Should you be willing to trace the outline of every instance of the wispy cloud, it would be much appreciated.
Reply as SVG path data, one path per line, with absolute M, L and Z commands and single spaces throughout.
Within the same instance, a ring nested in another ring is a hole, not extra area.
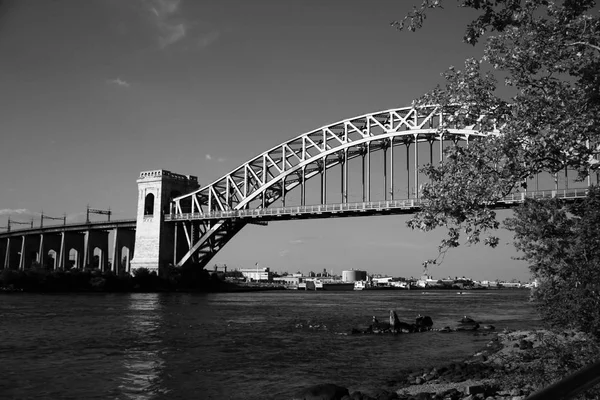
M 130 87 L 130 83 L 126 81 L 119 78 L 115 78 L 117 79 L 111 79 L 107 80 L 107 83 L 113 85 L 115 85 L 121 87 L 128 88 Z
M 212 156 L 209 154 L 205 154 L 205 159 L 208 160 L 212 160 Z
M 217 158 L 218 163 L 219 162 L 223 162 L 227 160 L 226 159 L 222 157 L 221 157 Z
M 166 23 L 160 23 L 159 27 L 161 31 L 161 34 L 159 38 L 159 47 L 164 48 L 181 40 L 186 36 L 186 26 L 182 23 L 175 25 L 170 24 Z
M 287 257 L 290 252 L 289 249 L 285 249 L 283 250 L 282 250 L 278 253 L 279 257 Z
M 220 36 L 220 32 L 218 31 L 212 31 L 210 32 L 200 36 L 198 40 L 198 45 L 200 48 L 204 48 L 209 46 L 218 40 Z
M 210 46 L 220 38 L 221 34 L 219 30 L 211 29 L 207 29 L 206 24 L 202 24 L 190 18 L 182 9 L 183 0 L 142 0 L 150 19 L 155 27 L 157 34 L 157 39 L 159 48 L 164 49 L 180 42 L 186 43 L 183 49 L 202 49 Z
M 181 40 L 186 37 L 187 25 L 185 21 L 179 16 L 180 12 L 181 0 L 145 0 L 144 2 L 151 16 L 158 31 L 158 42 L 160 48 L 164 48 L 173 44 Z
M 0 215 L 28 215 L 33 213 L 27 209 L 22 208 L 18 209 L 0 209 Z

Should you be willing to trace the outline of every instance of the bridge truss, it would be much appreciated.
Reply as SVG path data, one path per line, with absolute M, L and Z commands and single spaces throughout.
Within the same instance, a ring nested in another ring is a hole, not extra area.
M 286 208 L 286 196 L 295 189 L 299 194 L 300 207 L 306 207 L 306 182 L 312 178 L 320 177 L 320 205 L 327 205 L 327 174 L 333 168 L 339 165 L 341 205 L 348 205 L 349 160 L 362 159 L 361 178 L 363 203 L 371 203 L 371 154 L 381 151 L 383 159 L 383 200 L 397 205 L 395 197 L 395 149 L 403 145 L 406 149 L 406 180 L 408 200 L 412 199 L 412 208 L 419 197 L 419 164 L 419 147 L 429 146 L 428 163 L 434 164 L 434 145 L 439 146 L 439 161 L 442 162 L 444 145 L 468 144 L 469 140 L 494 135 L 498 132 L 481 132 L 479 125 L 457 126 L 448 122 L 448 118 L 436 106 L 424 107 L 406 107 L 381 111 L 343 120 L 300 135 L 262 153 L 215 181 L 195 191 L 172 200 L 170 214 L 165 216 L 165 221 L 176 224 L 175 235 L 184 234 L 189 250 L 179 258 L 176 251 L 175 262 L 179 267 L 190 260 L 203 266 L 250 220 L 239 215 L 244 210 L 264 210 L 280 199 L 282 208 Z M 406 209 L 406 204 L 402 203 L 395 211 Z M 412 169 L 408 161 L 412 152 Z

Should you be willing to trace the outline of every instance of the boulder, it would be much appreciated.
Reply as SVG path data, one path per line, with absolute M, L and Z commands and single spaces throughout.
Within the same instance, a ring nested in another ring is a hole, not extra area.
M 392 391 L 390 391 L 383 389 L 378 389 L 371 397 L 376 400 L 395 400 L 399 399 L 399 397 L 397 393 Z
M 433 323 L 431 317 L 427 316 L 422 316 L 419 314 L 416 319 L 415 326 L 416 326 L 418 331 L 427 331 L 432 329 Z
M 293 400 L 341 400 L 345 396 L 349 396 L 349 392 L 348 389 L 334 384 L 319 384 L 307 388 L 300 391 L 297 395 L 293 397 Z
M 345 396 L 340 400 L 373 400 L 373 397 L 359 391 L 356 391 L 347 396 Z
M 479 328 L 479 324 L 477 323 L 473 324 L 465 324 L 457 327 L 456 330 L 457 331 L 474 331 L 478 329 Z
M 475 324 L 476 322 L 476 321 L 469 317 L 465 315 L 462 319 L 457 322 L 459 322 L 463 324 Z
M 389 332 L 391 327 L 389 323 L 387 322 L 376 322 L 371 325 L 371 331 L 374 333 L 378 333 Z

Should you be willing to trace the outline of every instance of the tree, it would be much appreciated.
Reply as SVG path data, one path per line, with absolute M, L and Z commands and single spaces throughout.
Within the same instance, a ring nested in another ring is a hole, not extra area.
M 439 86 L 416 101 L 415 105 L 438 104 L 447 117 L 447 125 L 438 127 L 442 135 L 451 127 L 477 125 L 483 132 L 499 129 L 500 133 L 479 141 L 471 141 L 468 147 L 449 147 L 443 165 L 425 167 L 424 171 L 432 181 L 422 188 L 422 198 L 428 201 L 427 205 L 409 221 L 409 227 L 427 230 L 442 226 L 449 227 L 449 236 L 441 245 L 442 250 L 460 245 L 461 233 L 466 235 L 466 243 L 479 243 L 482 233 L 499 227 L 495 212 L 485 204 L 490 204 L 512 192 L 525 190 L 525 179 L 543 171 L 554 174 L 566 168 L 578 171 L 581 178 L 598 169 L 598 162 L 592 158 L 600 141 L 600 19 L 593 0 L 566 0 L 559 3 L 547 0 L 457 0 L 458 6 L 480 10 L 480 16 L 467 26 L 464 42 L 471 44 L 486 39 L 484 54 L 481 59 L 467 59 L 463 71 L 451 67 L 445 74 L 445 86 Z M 450 0 L 424 0 L 422 4 L 402 20 L 391 23 L 399 29 L 415 30 L 423 25 L 428 9 L 439 8 Z M 494 72 L 504 75 L 504 83 L 513 93 L 508 99 L 498 96 L 499 84 Z M 494 247 L 499 241 L 493 235 L 484 240 Z
M 516 209 L 514 216 L 506 221 L 507 227 L 515 233 L 515 245 L 529 264 L 532 272 L 539 280 L 540 285 L 533 293 L 546 320 L 553 324 L 565 327 L 576 328 L 600 338 L 600 188 L 591 187 L 588 196 L 582 203 L 567 204 L 556 199 L 540 201 L 528 201 L 522 206 Z
M 493 247 L 499 242 L 492 232 L 501 226 L 493 209 L 493 203 L 509 194 L 526 190 L 526 181 L 541 173 L 555 174 L 564 170 L 576 171 L 579 179 L 598 172 L 597 154 L 600 148 L 600 16 L 594 0 L 457 0 L 459 6 L 478 10 L 479 16 L 467 26 L 463 41 L 471 45 L 485 39 L 484 53 L 480 59 L 467 59 L 463 71 L 451 67 L 443 74 L 446 82 L 414 102 L 416 106 L 437 104 L 446 117 L 446 125 L 439 127 L 440 134 L 448 134 L 448 128 L 475 125 L 480 131 L 493 133 L 486 138 L 469 142 L 469 146 L 450 146 L 442 165 L 427 165 L 423 170 L 431 180 L 423 186 L 421 197 L 425 202 L 420 212 L 407 222 L 411 228 L 425 230 L 446 227 L 449 235 L 440 243 L 440 255 L 462 243 L 473 244 L 482 241 Z M 536 292 L 545 316 L 552 322 L 565 324 L 573 313 L 584 313 L 572 324 L 589 332 L 599 332 L 598 291 L 587 283 L 599 279 L 600 237 L 598 230 L 598 190 L 592 188 L 588 198 L 579 206 L 567 206 L 557 201 L 528 201 L 505 225 L 516 233 L 516 247 L 530 264 L 532 274 L 541 280 L 542 288 Z M 423 0 L 422 4 L 403 19 L 392 23 L 398 29 L 414 30 L 422 27 L 428 13 L 451 0 Z

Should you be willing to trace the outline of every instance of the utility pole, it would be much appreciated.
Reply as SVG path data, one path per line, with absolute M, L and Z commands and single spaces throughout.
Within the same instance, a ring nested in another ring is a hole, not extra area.
M 87 208 L 86 219 L 86 223 L 90 224 L 90 220 L 89 218 L 90 214 L 94 214 L 107 215 L 108 219 L 109 223 L 110 222 L 110 218 L 112 213 L 110 209 L 110 207 L 106 210 L 91 208 L 88 204 Z

